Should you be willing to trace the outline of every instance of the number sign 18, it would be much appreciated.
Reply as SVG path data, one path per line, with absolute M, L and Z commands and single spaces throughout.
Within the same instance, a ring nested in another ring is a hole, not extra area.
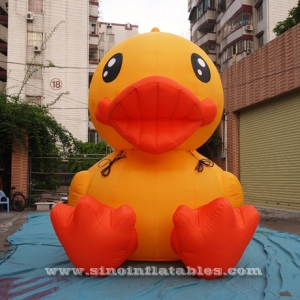
M 50 83 L 51 88 L 55 90 L 58 90 L 62 88 L 62 81 L 60 79 L 56 78 L 55 78 L 51 80 Z

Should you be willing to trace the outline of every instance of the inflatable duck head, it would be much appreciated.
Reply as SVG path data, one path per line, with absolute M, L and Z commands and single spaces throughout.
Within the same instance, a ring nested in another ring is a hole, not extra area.
M 205 143 L 219 124 L 223 111 L 223 92 L 220 77 L 216 68 L 208 56 L 198 46 L 187 40 L 176 35 L 161 32 L 155 27 L 150 33 L 142 34 L 130 38 L 120 43 L 107 52 L 99 64 L 94 74 L 90 88 L 89 107 L 91 119 L 98 133 L 116 150 L 135 149 L 154 154 L 160 154 L 174 149 L 193 150 Z

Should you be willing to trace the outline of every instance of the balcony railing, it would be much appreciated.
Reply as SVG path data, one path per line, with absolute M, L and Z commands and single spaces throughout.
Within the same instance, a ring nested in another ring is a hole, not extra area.
M 90 35 L 89 38 L 89 43 L 90 45 L 94 45 L 98 46 L 99 42 L 99 37 L 98 35 L 94 36 L 95 35 Z
M 227 44 L 229 44 L 243 35 L 244 31 L 244 26 L 243 26 L 238 29 L 234 31 L 230 34 L 227 37 Z
M 208 55 L 213 62 L 216 63 L 217 61 L 217 55 L 215 54 L 209 53 Z
M 206 34 L 196 41 L 196 43 L 199 47 L 200 46 L 207 43 L 211 41 L 216 42 L 216 33 L 210 32 Z
M 216 23 L 216 11 L 214 10 L 209 9 L 193 24 L 192 29 L 192 35 L 197 30 L 208 30 L 206 31 L 212 30 L 214 26 Z
M 89 15 L 92 17 L 96 17 L 97 19 L 99 14 L 98 9 L 98 4 L 95 2 L 90 2 L 90 3 L 89 7 L 90 5 Z

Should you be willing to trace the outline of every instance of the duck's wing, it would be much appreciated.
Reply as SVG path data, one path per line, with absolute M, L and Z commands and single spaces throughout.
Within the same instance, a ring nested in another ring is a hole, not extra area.
M 88 187 L 90 183 L 91 177 L 90 171 L 82 171 L 77 173 L 76 173 L 72 180 L 70 187 L 68 198 L 68 204 L 71 206 L 75 206 L 80 198 L 85 195 L 87 194 Z
M 222 174 L 222 178 L 224 189 L 225 194 L 224 197 L 226 197 L 235 208 L 240 207 L 244 205 L 244 195 L 241 184 L 235 175 L 229 172 L 223 170 Z

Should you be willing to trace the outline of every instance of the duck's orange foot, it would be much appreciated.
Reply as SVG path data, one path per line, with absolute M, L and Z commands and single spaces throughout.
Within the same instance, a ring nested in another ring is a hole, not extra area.
M 107 268 L 111 268 L 116 269 L 136 250 L 138 242 L 135 227 L 136 217 L 135 213 L 129 206 L 125 205 L 117 209 L 114 209 L 101 203 L 93 198 L 88 196 L 83 196 L 74 208 L 60 203 L 55 206 L 51 212 L 50 217 L 56 233 L 70 260 L 77 268 L 83 268 L 87 274 L 90 274 L 91 270 Z M 105 275 L 102 271 L 100 275 Z
M 229 269 L 235 267 L 247 246 L 251 240 L 259 222 L 259 214 L 253 206 L 247 205 L 240 208 L 233 208 L 229 201 L 224 198 L 218 198 L 210 203 L 195 210 L 190 209 L 186 206 L 180 206 L 176 211 L 173 218 L 174 223 L 174 227 L 171 238 L 171 243 L 174 251 L 178 254 L 185 265 L 191 268 L 191 272 L 199 277 L 210 279 L 226 275 Z

